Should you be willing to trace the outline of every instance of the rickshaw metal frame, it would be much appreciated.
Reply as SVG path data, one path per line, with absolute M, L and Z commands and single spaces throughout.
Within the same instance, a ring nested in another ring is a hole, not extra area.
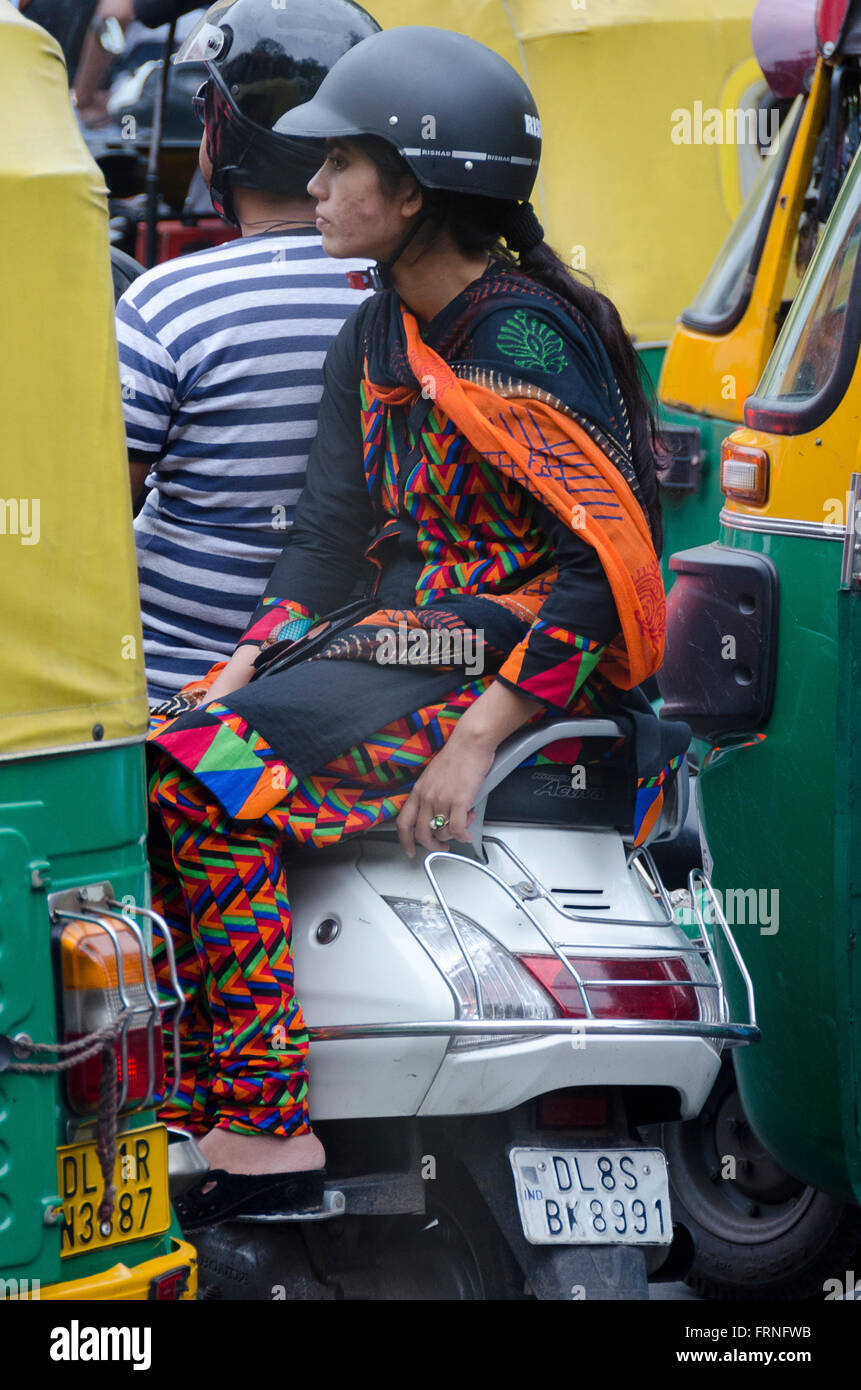
M 113 947 L 117 971 L 117 991 L 125 1013 L 119 1030 L 120 1054 L 120 1091 L 116 1114 L 126 1117 L 152 1108 L 155 1094 L 155 1025 L 156 1011 L 162 1014 L 172 1010 L 171 1026 L 175 1059 L 179 1057 L 179 1020 L 186 1001 L 177 974 L 174 948 L 168 925 L 160 915 L 147 908 L 116 902 L 110 882 L 104 882 L 61 891 L 48 895 L 48 911 L 52 926 L 64 921 L 83 921 L 99 927 L 107 936 Z M 146 1014 L 147 1018 L 147 1044 L 149 1081 L 146 1097 L 132 1107 L 127 1106 L 129 1070 L 128 1063 L 128 1033 L 133 1017 Z M 160 999 L 157 986 L 149 978 L 150 958 L 142 930 L 129 913 L 136 913 L 148 917 L 164 940 L 173 999 L 164 1002 Z M 120 921 L 132 932 L 138 948 L 143 982 L 149 1005 L 133 1005 L 127 991 L 118 936 L 110 920 Z M 76 1118 L 74 1128 L 95 1122 L 95 1117 L 74 1108 L 67 1097 L 68 1106 Z M 176 1064 L 171 1085 L 160 1104 L 175 1100 L 179 1084 L 179 1070 Z M 101 898 L 90 896 L 94 891 L 100 894 Z

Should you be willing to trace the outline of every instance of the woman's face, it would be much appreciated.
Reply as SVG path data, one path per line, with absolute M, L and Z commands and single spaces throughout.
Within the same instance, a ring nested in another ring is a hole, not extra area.
M 351 140 L 327 141 L 327 160 L 308 185 L 308 194 L 316 200 L 316 225 L 322 236 L 323 249 L 332 257 L 368 259 L 384 262 L 394 253 L 421 207 L 421 191 L 414 181 L 403 191 L 391 196 L 384 194 L 374 162 Z

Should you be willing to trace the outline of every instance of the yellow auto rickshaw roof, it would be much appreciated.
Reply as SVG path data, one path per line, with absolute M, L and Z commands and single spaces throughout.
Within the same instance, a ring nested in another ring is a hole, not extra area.
M 0 758 L 141 736 L 147 713 L 128 477 L 114 326 L 105 187 L 81 138 L 70 104 L 67 73 L 60 49 L 46 32 L 0 0 L 0 433 L 3 461 L 0 483 L 0 603 L 3 660 L 0 684 Z

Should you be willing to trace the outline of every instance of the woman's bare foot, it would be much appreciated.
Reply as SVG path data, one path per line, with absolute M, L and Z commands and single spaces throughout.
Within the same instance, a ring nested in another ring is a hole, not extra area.
M 311 1170 L 324 1167 L 325 1162 L 325 1149 L 315 1134 L 310 1133 L 289 1138 L 241 1133 L 215 1127 L 199 1141 L 199 1147 L 212 1168 L 238 1174 L 267 1174 Z

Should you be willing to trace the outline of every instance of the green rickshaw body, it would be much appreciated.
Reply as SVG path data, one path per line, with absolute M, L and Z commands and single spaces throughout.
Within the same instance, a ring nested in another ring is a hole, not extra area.
M 3 497 L 0 501 L 0 591 L 3 595 L 3 680 L 0 692 L 0 1036 L 46 1044 L 63 1042 L 62 989 L 48 898 L 58 892 L 109 881 L 117 900 L 148 905 L 143 743 L 147 713 L 129 490 L 114 329 L 105 188 L 77 132 L 61 50 L 47 34 L 0 0 L 0 194 L 0 268 L 4 322 L 0 386 L 4 441 Z M 0 1288 L 4 1297 L 146 1299 L 153 1279 L 178 1266 L 186 1273 L 183 1297 L 194 1296 L 194 1252 L 166 1229 L 140 1239 L 90 1238 L 80 1224 L 71 1254 L 56 1149 L 95 1137 L 71 1112 L 61 1074 L 17 1071 L 22 1060 L 55 1063 L 55 1053 L 10 1052 L 6 1041 L 0 1078 Z M 154 1124 L 153 1108 L 119 1118 L 120 1132 Z
M 672 556 L 675 584 L 669 603 L 667 660 L 660 680 L 668 712 L 687 719 L 710 746 L 696 783 L 705 861 L 725 911 L 745 898 L 746 917 L 734 927 L 756 987 L 761 1043 L 734 1059 L 745 1112 L 770 1154 L 798 1179 L 849 1202 L 861 1202 L 861 976 L 858 964 L 861 810 L 860 710 L 861 639 L 857 499 L 861 492 L 861 360 L 861 154 L 856 156 L 756 392 L 745 404 L 746 426 L 727 440 L 728 467 L 719 541 Z

